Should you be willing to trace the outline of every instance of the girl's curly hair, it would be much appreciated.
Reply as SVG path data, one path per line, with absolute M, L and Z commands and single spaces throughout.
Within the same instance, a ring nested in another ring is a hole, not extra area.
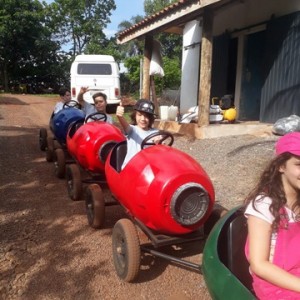
M 266 196 L 272 198 L 272 203 L 270 206 L 270 211 L 273 215 L 275 219 L 272 225 L 272 228 L 275 232 L 278 228 L 280 223 L 280 209 L 284 207 L 287 202 L 285 193 L 281 177 L 280 167 L 284 166 L 288 160 L 292 157 L 298 157 L 288 152 L 286 152 L 273 158 L 262 173 L 258 183 L 245 199 L 245 206 L 251 202 L 255 210 L 254 201 L 258 196 L 262 198 Z M 297 202 L 293 205 L 292 209 L 295 213 L 296 208 L 300 206 L 300 192 L 298 192 Z M 299 217 L 297 214 L 297 220 Z

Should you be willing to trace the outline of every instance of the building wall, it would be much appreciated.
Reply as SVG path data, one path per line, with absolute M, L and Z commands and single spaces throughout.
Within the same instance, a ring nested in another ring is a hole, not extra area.
M 300 11 L 280 18 L 275 19 L 268 23 L 266 31 L 266 47 L 264 55 L 264 83 L 262 87 L 261 100 L 260 121 L 265 122 L 275 122 L 280 118 L 287 117 L 293 114 L 300 116 L 300 76 L 299 78 L 300 70 Z
M 239 2 L 234 2 L 231 6 L 227 6 L 221 10 L 217 11 L 214 16 L 214 25 L 213 34 L 214 36 L 222 34 L 226 30 L 231 32 L 261 23 L 266 21 L 270 19 L 272 15 L 275 17 L 279 17 L 300 10 L 300 1 L 298 0 L 253 0 L 246 0 Z
M 234 103 L 237 108 L 238 118 L 259 120 L 262 122 L 275 122 L 280 115 L 287 115 L 289 110 L 280 109 L 280 105 L 273 106 L 273 100 L 283 92 L 280 86 L 293 90 L 293 95 L 298 94 L 297 83 L 286 82 L 287 77 L 280 75 L 282 71 L 291 76 L 297 75 L 292 71 L 298 64 L 294 63 L 294 67 L 287 71 L 286 64 L 289 60 L 293 59 L 291 54 L 288 59 L 283 53 L 286 51 L 279 46 L 292 47 L 289 51 L 297 55 L 299 47 L 290 41 L 296 38 L 295 30 L 286 30 L 284 34 L 289 35 L 289 40 L 284 42 L 285 37 L 281 36 L 280 42 L 271 39 L 268 33 L 268 40 L 263 41 L 266 49 L 261 49 L 261 56 L 269 57 L 272 56 L 273 60 L 268 62 L 269 71 L 265 69 L 265 64 L 258 66 L 263 74 L 253 72 L 260 70 L 252 64 L 252 73 L 249 72 L 249 56 L 255 49 L 250 49 L 250 42 L 253 37 L 261 32 L 270 32 L 268 25 L 271 21 L 276 20 L 295 12 L 300 11 L 300 0 L 294 0 L 287 1 L 283 0 L 247 0 L 242 2 L 236 2 L 215 13 L 214 22 L 214 36 L 220 36 L 226 32 L 230 32 L 231 38 L 238 39 L 236 71 L 236 79 L 234 95 Z M 250 114 L 251 109 L 254 107 L 251 103 L 254 94 L 260 98 L 261 105 L 257 106 L 259 110 L 254 114 Z M 289 107 L 293 107 L 292 111 L 298 111 L 296 102 L 289 97 L 290 101 Z M 261 79 L 260 83 L 252 81 L 259 76 Z M 255 87 L 257 92 L 252 94 Z M 277 86 L 270 85 L 270 81 Z M 275 52 L 275 45 L 277 50 L 277 54 Z M 276 34 L 272 37 L 276 39 Z M 274 57 L 278 54 L 278 58 Z M 212 73 L 214 77 L 214 69 Z M 212 79 L 212 83 L 216 82 Z

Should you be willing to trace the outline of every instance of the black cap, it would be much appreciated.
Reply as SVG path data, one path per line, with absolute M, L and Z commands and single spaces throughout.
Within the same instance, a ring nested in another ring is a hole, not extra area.
M 155 115 L 154 109 L 154 105 L 151 101 L 144 99 L 139 99 L 134 106 L 134 110 L 140 111 L 143 112 L 150 114 Z

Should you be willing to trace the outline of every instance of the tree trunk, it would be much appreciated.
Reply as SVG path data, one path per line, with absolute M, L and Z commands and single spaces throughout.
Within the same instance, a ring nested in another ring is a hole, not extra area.
M 7 69 L 7 64 L 4 62 L 2 66 L 1 73 L 1 77 L 3 84 L 4 90 L 5 92 L 9 92 L 8 80 Z

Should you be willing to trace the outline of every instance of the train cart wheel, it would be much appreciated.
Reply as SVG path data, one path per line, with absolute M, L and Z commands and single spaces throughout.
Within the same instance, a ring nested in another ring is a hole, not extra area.
M 93 184 L 89 185 L 86 192 L 86 196 L 85 200 L 87 217 L 89 225 L 93 228 L 98 229 L 102 227 L 105 219 L 105 203 L 104 196 L 102 190 L 100 186 L 96 184 Z
M 39 143 L 40 149 L 41 151 L 45 151 L 47 147 L 47 130 L 45 128 L 41 128 L 39 132 Z
M 140 267 L 141 252 L 140 247 L 139 240 L 136 228 L 132 221 L 128 219 L 120 219 L 115 225 L 113 229 L 112 237 L 113 257 L 114 265 L 118 276 L 125 281 L 130 282 L 134 281 L 138 274 Z
M 65 176 L 65 170 L 66 162 L 65 155 L 63 150 L 59 148 L 60 149 L 55 149 L 54 154 L 55 152 L 54 156 L 55 174 L 58 178 L 64 178 Z
M 47 139 L 46 157 L 47 162 L 52 162 L 54 158 L 54 143 L 53 138 L 48 136 Z
M 67 185 L 69 197 L 73 200 L 79 200 L 81 196 L 82 192 L 82 187 L 81 176 L 79 167 L 75 164 L 69 164 L 66 169 L 66 173 Z
M 53 148 L 56 149 L 62 149 L 62 145 L 55 139 L 53 141 Z

